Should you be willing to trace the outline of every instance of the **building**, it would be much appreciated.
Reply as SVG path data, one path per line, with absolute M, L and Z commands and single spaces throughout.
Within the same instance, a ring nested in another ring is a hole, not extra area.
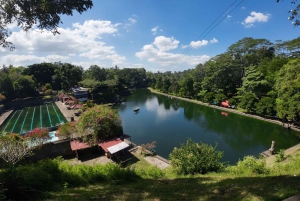
M 89 92 L 87 88 L 79 87 L 75 88 L 72 88 L 73 94 L 73 96 L 81 102 L 86 102 L 88 100 L 88 96 Z

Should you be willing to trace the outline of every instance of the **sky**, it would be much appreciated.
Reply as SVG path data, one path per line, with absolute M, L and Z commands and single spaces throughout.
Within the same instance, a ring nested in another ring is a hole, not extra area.
M 300 36 L 300 27 L 294 27 L 288 19 L 289 15 L 288 11 L 296 6 L 287 0 L 276 3 L 277 0 L 172 0 L 93 0 L 94 7 L 81 14 L 76 13 L 72 16 L 61 16 L 62 23 L 58 30 L 61 34 L 54 35 L 50 32 L 34 29 L 28 32 L 21 31 L 14 23 L 7 26 L 11 31 L 8 41 L 13 42 L 16 47 L 14 51 L 0 47 L 0 65 L 27 66 L 35 63 L 48 62 L 65 62 L 81 66 L 86 70 L 92 65 L 108 68 L 117 66 L 121 68 L 144 68 L 148 71 L 156 72 L 175 71 L 182 71 L 194 68 L 197 64 L 206 62 L 211 58 L 226 51 L 228 47 L 244 37 L 263 38 L 272 41 L 279 40 L 288 41 Z

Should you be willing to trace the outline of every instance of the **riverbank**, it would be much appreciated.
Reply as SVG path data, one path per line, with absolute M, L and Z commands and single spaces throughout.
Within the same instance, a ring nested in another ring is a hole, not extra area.
M 237 114 L 250 117 L 253 118 L 265 121 L 273 123 L 280 125 L 282 125 L 282 122 L 278 120 L 266 119 L 268 118 L 261 117 L 256 115 L 248 114 L 235 110 L 236 109 L 227 108 L 219 106 L 211 105 L 207 103 L 206 103 L 196 100 L 180 97 L 168 94 L 157 91 L 149 87 L 147 88 L 153 93 L 154 93 L 166 96 L 173 98 L 186 101 L 195 103 L 201 105 L 213 108 L 220 110 Z M 300 132 L 300 129 L 296 127 L 290 125 L 290 129 L 292 129 L 296 131 Z M 286 126 L 285 128 L 287 128 Z

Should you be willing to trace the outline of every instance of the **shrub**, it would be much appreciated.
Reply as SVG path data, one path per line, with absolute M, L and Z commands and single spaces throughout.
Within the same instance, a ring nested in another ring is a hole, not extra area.
M 194 142 L 190 139 L 188 139 L 186 144 L 182 144 L 180 148 L 174 148 L 170 155 L 170 161 L 175 171 L 179 174 L 195 174 L 199 173 L 204 174 L 208 172 L 217 172 L 223 170 L 225 166 L 225 164 L 219 161 L 223 156 L 223 152 L 216 151 L 216 147 L 202 143 L 199 145 L 198 143 Z
M 97 106 L 90 108 L 82 114 L 77 124 L 78 130 L 81 133 L 85 136 L 88 134 L 92 134 L 92 138 L 89 140 L 91 143 L 95 143 L 97 139 L 104 139 L 111 136 L 119 136 L 123 134 L 122 122 L 121 119 L 116 111 L 106 106 L 101 105 L 97 105 Z
M 204 96 L 204 102 L 211 104 L 213 102 L 214 98 L 214 93 L 212 92 L 207 92 Z
M 52 89 L 48 89 L 44 92 L 45 94 L 46 95 L 52 95 Z
M 216 94 L 215 97 L 216 105 L 220 105 L 221 103 L 222 102 L 226 100 L 228 98 L 223 94 Z
M 280 162 L 284 160 L 285 158 L 285 156 L 284 149 L 280 149 L 278 153 L 275 157 L 276 157 L 276 162 Z
M 267 174 L 269 173 L 269 169 L 266 167 L 266 163 L 264 159 L 257 159 L 253 156 L 245 156 L 243 160 L 238 161 L 238 162 L 236 166 L 231 166 L 227 167 L 227 171 L 236 175 L 247 175 L 249 176 L 255 174 Z

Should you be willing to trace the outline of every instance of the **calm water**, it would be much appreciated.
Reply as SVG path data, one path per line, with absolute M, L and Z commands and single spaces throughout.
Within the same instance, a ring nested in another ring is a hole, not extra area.
M 133 142 L 139 145 L 155 141 L 157 142 L 156 153 L 168 159 L 170 153 L 174 147 L 178 147 L 189 138 L 197 142 L 202 142 L 213 145 L 218 142 L 217 150 L 224 151 L 223 161 L 229 161 L 232 165 L 247 155 L 253 155 L 258 156 L 260 152 L 264 151 L 270 148 L 272 139 L 276 141 L 275 148 L 276 150 L 288 148 L 300 142 L 299 133 L 294 131 L 285 129 L 278 125 L 247 117 L 227 112 L 222 114 L 222 110 L 207 107 L 165 96 L 152 93 L 146 89 L 137 90 L 130 96 L 126 97 L 126 102 L 117 108 L 123 122 L 124 133 L 131 135 Z M 139 113 L 135 114 L 133 110 L 136 105 L 140 107 Z
M 8 132 L 21 133 L 25 133 L 38 127 L 50 127 L 58 125 L 67 121 L 54 102 L 49 104 L 39 105 L 38 106 L 26 107 L 15 110 L 12 113 L 0 127 L 0 131 Z

